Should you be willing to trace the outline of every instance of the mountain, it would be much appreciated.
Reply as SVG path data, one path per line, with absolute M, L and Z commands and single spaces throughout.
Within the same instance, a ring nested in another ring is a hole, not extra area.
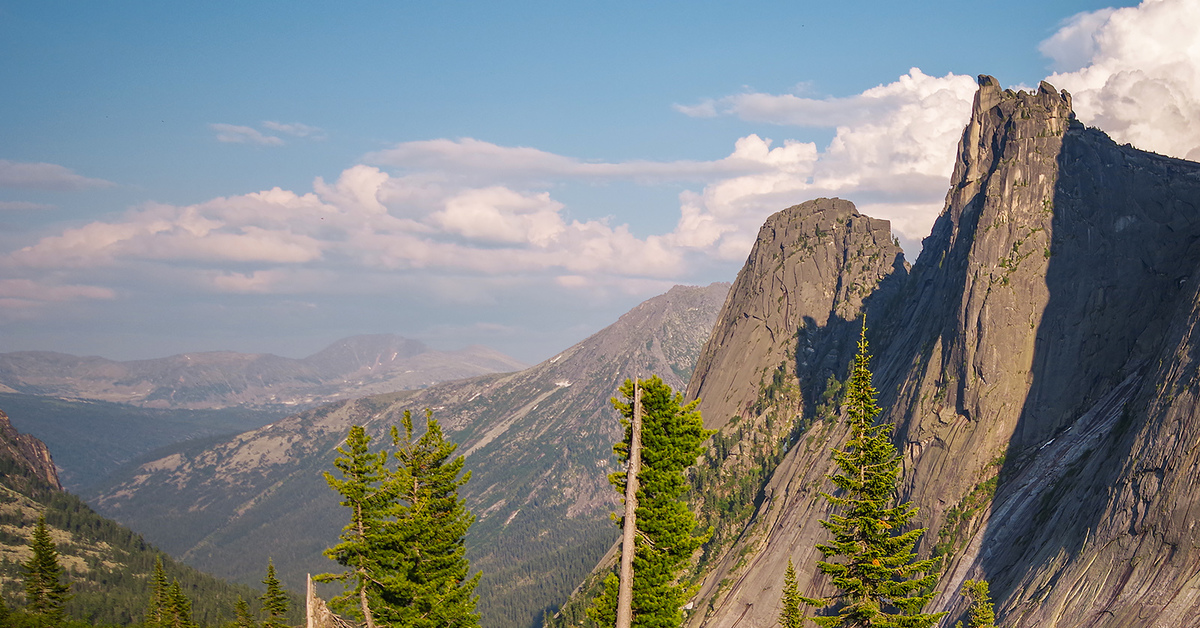
M 0 392 L 76 398 L 125 403 L 152 408 L 207 409 L 230 407 L 309 406 L 340 399 L 425 387 L 434 383 L 490 373 L 515 371 L 526 365 L 486 347 L 473 346 L 457 351 L 435 351 L 416 341 L 392 335 L 371 335 L 346 338 L 304 359 L 290 359 L 268 354 L 245 354 L 225 351 L 192 353 L 157 359 L 118 362 L 98 357 L 82 357 L 50 352 L 19 352 L 0 354 Z
M 830 449 L 845 442 L 847 432 L 836 411 L 838 394 L 863 314 L 868 325 L 878 397 L 905 463 L 899 496 L 919 506 L 920 554 L 943 556 L 944 574 L 930 611 L 950 610 L 945 626 L 961 618 L 967 601 L 956 593 L 965 578 L 989 579 L 999 621 L 1004 627 L 1187 625 L 1195 618 L 1200 542 L 1194 514 L 1200 506 L 1195 469 L 1200 466 L 1199 347 L 1194 332 L 1200 316 L 1200 165 L 1123 146 L 1075 120 L 1069 95 L 1043 82 L 1035 92 L 1003 91 L 993 77 L 981 76 L 970 122 L 963 133 L 946 203 L 915 265 L 907 270 L 881 236 L 887 224 L 860 216 L 842 202 L 822 199 L 785 210 L 768 221 L 701 355 L 688 397 L 699 397 L 707 426 L 721 429 L 693 475 L 695 505 L 719 531 L 689 579 L 701 584 L 688 625 L 716 628 L 774 624 L 787 561 L 795 562 L 800 590 L 811 595 L 833 591 L 815 568 L 830 508 L 819 492 L 832 491 Z
M 171 560 L 130 530 L 96 514 L 79 499 L 61 489 L 50 454 L 43 443 L 14 429 L 7 414 L 0 410 L 0 557 L 0 592 L 9 608 L 18 607 L 23 595 L 22 563 L 30 557 L 29 542 L 38 519 L 44 513 L 49 533 L 57 546 L 60 564 L 67 570 L 72 596 L 65 606 L 68 617 L 102 625 L 140 624 L 149 601 L 148 579 L 157 558 L 162 560 L 169 579 L 177 579 L 193 603 L 193 616 L 202 626 L 216 626 L 232 619 L 236 597 L 255 601 L 260 593 L 243 585 L 231 585 Z M 299 620 L 297 598 L 293 597 L 292 620 Z M 266 572 L 264 562 L 259 572 Z
M 212 446 L 188 446 L 129 470 L 129 474 L 92 493 L 90 501 L 101 511 L 136 528 L 187 563 L 237 581 L 254 582 L 265 558 L 272 555 L 281 578 L 291 587 L 299 586 L 305 575 L 334 568 L 320 553 L 334 542 L 348 517 L 320 474 L 331 470 L 336 448 L 352 424 L 363 424 L 376 442 L 390 443 L 388 433 L 403 411 L 430 408 L 464 456 L 471 478 L 461 493 L 477 519 L 466 541 L 473 568 L 484 573 L 478 592 L 484 627 L 537 626 L 544 610 L 556 607 L 613 543 L 618 533 L 608 517 L 618 501 L 606 478 L 617 466 L 611 447 L 621 434 L 618 419 L 608 402 L 624 378 L 656 374 L 682 392 L 729 289 L 728 283 L 699 288 L 679 286 L 634 308 L 610 326 L 545 362 L 516 373 L 486 375 L 423 389 L 339 402 L 309 410 Z

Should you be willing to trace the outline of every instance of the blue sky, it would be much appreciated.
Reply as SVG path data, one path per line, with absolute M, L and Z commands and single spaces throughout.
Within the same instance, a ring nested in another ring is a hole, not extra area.
M 865 213 L 889 219 L 913 255 L 939 208 L 977 73 L 993 74 L 1006 86 L 1033 85 L 1046 77 L 1073 92 L 1080 117 L 1137 146 L 1192 159 L 1199 157 L 1200 43 L 1197 0 L 1152 0 L 1141 5 L 1092 2 L 927 3 L 528 3 L 322 3 L 0 2 L 0 156 L 0 351 L 40 349 L 127 359 L 220 348 L 301 357 L 346 334 L 393 332 L 450 349 L 481 342 L 531 363 L 551 356 L 672 284 L 733 280 L 763 219 L 772 212 L 822 194 L 848 197 Z

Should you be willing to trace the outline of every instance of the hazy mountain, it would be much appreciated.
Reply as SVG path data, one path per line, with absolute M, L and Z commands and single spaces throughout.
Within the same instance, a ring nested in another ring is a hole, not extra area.
M 157 359 L 119 362 L 97 357 L 82 357 L 50 352 L 19 352 L 0 354 L 0 392 L 90 399 L 158 408 L 207 409 L 229 407 L 311 406 L 315 404 L 373 394 L 426 387 L 435 383 L 490 373 L 516 371 L 526 365 L 486 347 L 473 346 L 457 351 L 435 351 L 419 342 L 392 335 L 373 335 L 346 338 L 304 359 L 291 359 L 268 354 L 245 354 L 227 351 L 190 353 Z
M 617 500 L 605 477 L 617 467 L 610 448 L 619 436 L 619 422 L 608 402 L 624 378 L 657 374 L 681 392 L 730 287 L 724 283 L 701 288 L 679 286 L 638 306 L 610 326 L 547 361 L 523 371 L 441 384 L 424 389 L 336 403 L 310 410 L 213 446 L 188 446 L 137 467 L 107 487 L 92 494 L 91 501 L 103 512 L 131 525 L 190 564 L 239 581 L 252 582 L 266 557 L 271 555 L 285 582 L 296 587 L 308 572 L 321 572 L 334 566 L 320 555 L 336 538 L 347 516 L 320 475 L 331 468 L 336 448 L 351 424 L 363 424 L 378 441 L 388 442 L 387 432 L 404 410 L 431 408 L 466 458 L 471 477 L 462 494 L 478 519 L 468 538 L 469 558 L 485 574 L 478 593 L 485 627 L 527 626 L 539 622 L 543 609 L 556 607 L 617 538 L 608 516 Z

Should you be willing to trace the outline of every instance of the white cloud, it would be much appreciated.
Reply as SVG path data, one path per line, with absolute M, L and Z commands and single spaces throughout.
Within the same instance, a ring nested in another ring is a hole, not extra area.
M 0 188 L 19 188 L 63 191 L 93 188 L 112 187 L 113 183 L 100 179 L 83 177 L 60 165 L 47 163 L 18 162 L 0 159 Z
M 265 134 L 258 130 L 251 127 L 220 123 L 213 123 L 208 126 L 217 133 L 216 138 L 219 142 L 249 144 L 269 146 L 284 145 L 284 140 L 276 136 Z
M 40 283 L 27 279 L 0 279 L 0 307 L 27 307 L 47 303 L 57 303 L 87 299 L 113 299 L 116 295 L 114 291 L 105 287 L 82 285 L 67 285 L 48 283 Z
M 1086 66 L 1074 71 L 1054 73 L 1046 80 L 1072 93 L 1076 115 L 1086 124 L 1098 126 L 1119 142 L 1127 142 L 1144 149 L 1193 160 L 1200 160 L 1200 27 L 1200 3 L 1193 0 L 1145 0 L 1139 6 L 1077 15 L 1042 45 L 1041 50 L 1064 66 L 1084 55 L 1088 56 Z
M 283 133 L 297 137 L 308 137 L 312 139 L 325 139 L 325 132 L 320 128 L 299 123 L 282 123 L 275 121 L 263 121 L 262 126 L 270 130 Z

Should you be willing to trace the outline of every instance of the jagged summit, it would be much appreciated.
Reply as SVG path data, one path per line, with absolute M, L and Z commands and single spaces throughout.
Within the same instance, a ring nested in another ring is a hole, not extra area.
M 981 75 L 969 125 L 964 129 L 944 209 L 907 277 L 894 271 L 863 296 L 881 404 L 906 461 L 901 495 L 920 506 L 919 524 L 928 528 L 918 550 L 947 555 L 947 572 L 933 610 L 951 610 L 950 625 L 964 606 L 956 588 L 965 578 L 989 578 L 1003 626 L 1180 624 L 1195 598 L 1200 534 L 1184 521 L 1200 507 L 1200 494 L 1193 489 L 1200 451 L 1183 444 L 1200 441 L 1196 382 L 1200 379 L 1200 344 L 1193 340 L 1200 298 L 1200 165 L 1118 145 L 1099 130 L 1086 128 L 1073 117 L 1070 95 L 1043 82 L 1035 92 L 1003 90 L 994 78 Z M 792 296 L 808 291 L 832 295 L 827 274 L 801 271 L 807 261 L 782 258 L 770 273 L 770 246 L 751 254 L 700 362 L 720 366 L 702 378 L 700 366 L 690 392 L 722 414 L 705 419 L 720 426 L 734 408 L 748 421 L 724 428 L 719 442 L 730 458 L 761 447 L 764 431 L 742 428 L 798 411 L 798 425 L 816 419 L 774 468 L 737 540 L 704 564 L 707 571 L 691 624 L 717 627 L 773 624 L 783 572 L 789 558 L 797 565 L 800 588 L 812 594 L 829 593 L 813 547 L 828 537 L 818 522 L 830 513 L 818 493 L 828 489 L 829 449 L 845 440 L 843 428 L 814 410 L 823 399 L 826 364 L 841 378 L 847 360 L 844 318 L 812 316 L 812 325 L 795 324 L 792 370 L 771 379 L 781 365 L 779 353 L 766 353 L 720 326 L 752 328 L 799 316 Z M 844 259 L 848 268 L 876 263 L 835 238 L 822 240 L 813 258 Z M 759 385 L 735 389 L 721 383 L 739 378 Z M 794 390 L 800 398 L 777 404 L 781 390 Z M 787 286 L 777 278 L 791 275 L 799 283 Z

